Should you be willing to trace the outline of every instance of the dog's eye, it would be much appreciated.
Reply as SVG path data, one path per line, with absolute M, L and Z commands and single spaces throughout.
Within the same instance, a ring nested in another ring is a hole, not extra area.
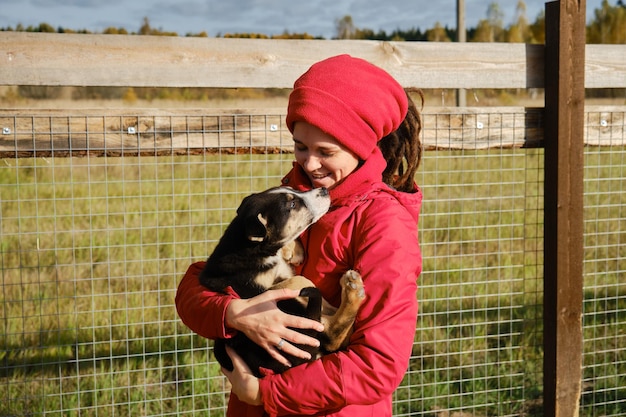
M 288 202 L 288 206 L 291 210 L 292 209 L 296 208 L 297 205 L 295 200 L 291 200 L 293 201 Z

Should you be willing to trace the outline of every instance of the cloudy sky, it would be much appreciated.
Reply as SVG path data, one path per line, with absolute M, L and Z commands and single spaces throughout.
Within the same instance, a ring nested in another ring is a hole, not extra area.
M 109 27 L 123 28 L 131 32 L 137 32 L 146 16 L 153 28 L 175 32 L 182 36 L 188 33 L 198 33 L 204 31 L 211 37 L 231 33 L 263 33 L 269 35 L 282 33 L 286 30 L 292 33 L 306 33 L 331 39 L 335 34 L 335 21 L 350 14 L 356 27 L 391 32 L 396 29 L 430 29 L 437 22 L 450 27 L 456 27 L 456 0 L 323 0 L 314 1 L 292 0 L 29 0 L 0 0 L 0 27 L 7 28 L 21 24 L 25 27 L 47 23 L 56 28 L 61 27 L 78 30 L 85 29 L 94 32 L 100 32 Z M 515 19 L 517 0 L 465 0 L 467 28 L 475 27 L 478 21 L 485 18 L 489 4 L 497 2 L 503 14 L 505 27 Z M 545 0 L 525 0 L 527 19 L 533 22 L 545 6 Z M 593 10 L 599 8 L 602 0 L 587 0 L 587 19 L 593 16 Z M 615 5 L 617 0 L 609 0 L 609 4 Z

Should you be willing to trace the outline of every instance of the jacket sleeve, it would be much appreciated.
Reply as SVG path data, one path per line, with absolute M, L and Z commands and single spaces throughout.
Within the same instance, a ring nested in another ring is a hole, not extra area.
M 311 415 L 321 411 L 337 410 L 347 405 L 365 405 L 377 403 L 389 397 L 401 381 L 406 371 L 411 354 L 417 320 L 417 278 L 421 271 L 421 255 L 417 237 L 416 220 L 401 206 L 384 201 L 369 207 L 370 218 L 364 218 L 359 224 L 352 239 L 354 247 L 354 267 L 363 277 L 366 295 L 366 299 L 360 309 L 348 349 L 325 356 L 318 360 L 291 369 L 279 375 L 272 375 L 261 379 L 261 391 L 266 411 L 273 416 L 289 414 Z
M 206 262 L 196 262 L 190 266 L 179 284 L 175 299 L 176 308 L 179 316 L 184 324 L 197 334 L 209 339 L 226 338 L 233 337 L 231 336 L 237 332 L 225 326 L 225 316 L 228 305 L 233 298 L 237 298 L 236 294 L 229 288 L 229 294 L 224 294 L 211 291 L 199 283 L 199 276 Z

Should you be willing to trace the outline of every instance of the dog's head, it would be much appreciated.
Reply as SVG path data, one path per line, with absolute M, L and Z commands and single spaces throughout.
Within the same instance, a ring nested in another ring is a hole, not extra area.
M 330 209 L 330 197 L 327 188 L 319 188 L 304 192 L 300 192 L 287 187 L 276 187 L 265 191 L 247 196 L 242 202 L 237 211 L 237 216 L 244 221 L 247 238 L 251 241 L 282 245 L 295 239 L 312 224 L 318 220 Z

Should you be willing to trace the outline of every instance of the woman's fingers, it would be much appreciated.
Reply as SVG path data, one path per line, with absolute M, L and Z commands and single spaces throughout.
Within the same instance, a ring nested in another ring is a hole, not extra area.
M 322 323 L 315 320 L 310 319 L 285 313 L 285 317 L 284 321 L 285 327 L 296 329 L 307 330 L 313 330 L 319 332 L 324 331 L 324 327 Z M 305 343 L 303 341 L 293 340 L 299 343 L 302 343 L 310 345 L 312 343 Z M 295 334 L 305 336 L 301 334 L 303 333 L 296 332 L 292 332 Z
M 312 330 L 320 332 L 324 330 L 322 323 L 314 320 L 298 316 L 282 313 L 283 321 L 283 331 L 278 333 L 279 339 L 275 346 L 278 351 L 306 360 L 312 359 L 310 353 L 299 348 L 294 345 L 303 345 L 315 347 L 319 347 L 320 343 L 318 339 L 292 329 Z M 262 294 L 277 302 L 286 299 L 299 297 L 299 290 L 279 289 L 277 290 L 270 290 Z
M 316 348 L 320 346 L 320 341 L 316 338 L 291 329 L 291 328 L 295 328 L 298 326 L 289 326 L 290 328 L 285 329 L 285 331 L 280 335 L 285 341 L 295 345 L 303 345 L 310 346 Z
M 283 355 L 288 352 L 281 350 L 285 348 L 288 343 L 284 340 L 282 344 L 279 342 L 274 345 L 272 345 L 267 348 L 266 349 L 272 358 L 280 363 L 284 366 L 289 368 L 293 364 Z
M 232 372 L 227 371 L 226 369 L 222 368 L 222 372 L 227 376 L 232 386 L 232 390 L 240 400 L 253 405 L 261 405 L 262 403 L 259 385 L 259 381 L 253 374 L 250 369 L 240 356 L 235 353 L 230 347 L 226 347 L 226 352 L 230 357 L 234 368 Z
M 243 332 L 254 342 L 265 349 L 273 358 L 286 366 L 290 366 L 289 362 L 282 353 L 306 360 L 311 358 L 309 353 L 301 349 L 297 345 L 319 347 L 319 342 L 316 338 L 300 333 L 297 329 L 306 330 L 323 331 L 323 326 L 320 322 L 302 317 L 288 314 L 280 310 L 277 306 L 278 301 L 299 297 L 299 291 L 287 289 L 269 290 L 250 299 L 236 299 L 232 300 L 227 310 L 226 318 L 228 326 Z
M 323 324 L 315 320 L 314 320 L 299 316 L 291 315 L 286 313 L 282 313 L 285 315 L 284 321 L 285 327 L 295 328 L 304 330 L 307 329 L 314 330 L 320 332 L 324 330 Z M 299 295 L 299 290 L 285 289 L 279 289 L 275 290 L 269 290 L 258 296 L 258 297 L 277 302 L 283 300 L 297 298 Z M 310 344 L 311 343 L 306 343 L 294 341 L 294 342 L 306 344 Z
M 233 372 L 237 371 L 246 374 L 251 374 L 252 372 L 246 363 L 230 346 L 226 346 L 226 351 L 232 362 L 234 368 Z
M 276 344 L 267 349 L 271 357 L 287 367 L 291 367 L 292 365 L 290 361 L 284 355 L 288 355 L 305 360 L 313 359 L 310 353 L 295 346 L 295 342 L 292 342 L 282 337 Z M 319 340 L 310 337 L 312 346 L 313 345 L 319 346 Z

